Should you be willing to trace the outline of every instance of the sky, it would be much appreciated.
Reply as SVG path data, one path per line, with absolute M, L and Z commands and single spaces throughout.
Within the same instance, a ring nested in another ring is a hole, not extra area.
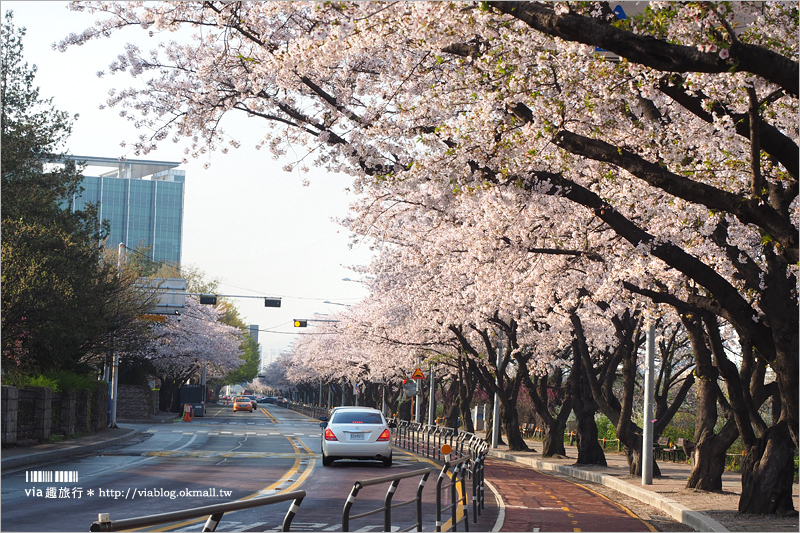
M 334 221 L 345 216 L 354 196 L 346 191 L 350 178 L 313 168 L 306 174 L 283 172 L 282 167 L 290 161 L 273 160 L 271 153 L 254 149 L 267 124 L 242 115 L 229 117 L 225 130 L 236 133 L 242 147 L 224 154 L 216 152 L 204 159 L 192 159 L 176 168 L 186 170 L 182 264 L 200 269 L 208 279 L 218 279 L 220 294 L 239 296 L 269 296 L 282 298 L 281 308 L 266 308 L 260 298 L 232 298 L 246 323 L 259 325 L 259 342 L 266 362 L 289 347 L 300 334 L 313 334 L 313 326 L 302 330 L 293 327 L 293 319 L 335 313 L 367 296 L 367 290 L 357 280 L 359 276 L 347 267 L 367 264 L 372 254 L 365 243 L 352 244 L 349 231 Z M 145 32 L 134 29 L 60 53 L 50 46 L 72 32 L 78 33 L 92 25 L 96 16 L 67 10 L 68 2 L 2 1 L 1 12 L 14 11 L 15 26 L 28 29 L 23 40 L 25 62 L 38 68 L 34 84 L 40 88 L 40 98 L 52 98 L 55 108 L 78 116 L 65 152 L 79 156 L 116 157 L 181 162 L 185 145 L 165 141 L 149 155 L 138 157 L 120 144 L 126 140 L 129 148 L 140 132 L 114 108 L 101 110 L 110 89 L 128 87 L 134 80 L 126 74 L 98 78 L 96 72 L 106 69 L 128 42 L 136 42 L 144 52 L 154 48 L 159 37 L 147 38 Z

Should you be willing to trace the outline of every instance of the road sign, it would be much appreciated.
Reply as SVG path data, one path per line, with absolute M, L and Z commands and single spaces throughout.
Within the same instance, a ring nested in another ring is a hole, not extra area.
M 425 377 L 421 369 L 417 368 L 412 375 L 411 379 L 425 379 Z
M 404 380 L 402 385 L 403 391 L 406 397 L 411 397 L 415 395 L 417 390 L 416 383 L 410 380 Z

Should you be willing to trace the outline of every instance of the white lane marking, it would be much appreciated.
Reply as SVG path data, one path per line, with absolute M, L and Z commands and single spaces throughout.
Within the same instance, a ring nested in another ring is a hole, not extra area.
M 490 482 L 485 480 L 484 482 L 487 487 L 494 493 L 498 507 L 498 515 L 494 525 L 490 532 L 499 532 L 503 525 L 505 517 L 505 505 L 499 493 L 495 488 Z

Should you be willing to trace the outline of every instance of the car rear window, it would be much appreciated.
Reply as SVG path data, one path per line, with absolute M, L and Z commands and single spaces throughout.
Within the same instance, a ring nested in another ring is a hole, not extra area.
M 344 411 L 342 412 L 335 413 L 331 423 L 340 424 L 346 423 L 361 424 L 382 424 L 383 422 L 379 413 L 367 412 L 356 412 Z

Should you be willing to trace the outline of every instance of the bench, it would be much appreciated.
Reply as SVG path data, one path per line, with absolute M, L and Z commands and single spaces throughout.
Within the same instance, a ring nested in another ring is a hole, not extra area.
M 670 443 L 669 437 L 660 437 L 657 442 L 655 446 L 656 454 L 657 457 L 663 460 L 669 460 L 674 462 L 676 458 L 676 452 L 678 449 Z

